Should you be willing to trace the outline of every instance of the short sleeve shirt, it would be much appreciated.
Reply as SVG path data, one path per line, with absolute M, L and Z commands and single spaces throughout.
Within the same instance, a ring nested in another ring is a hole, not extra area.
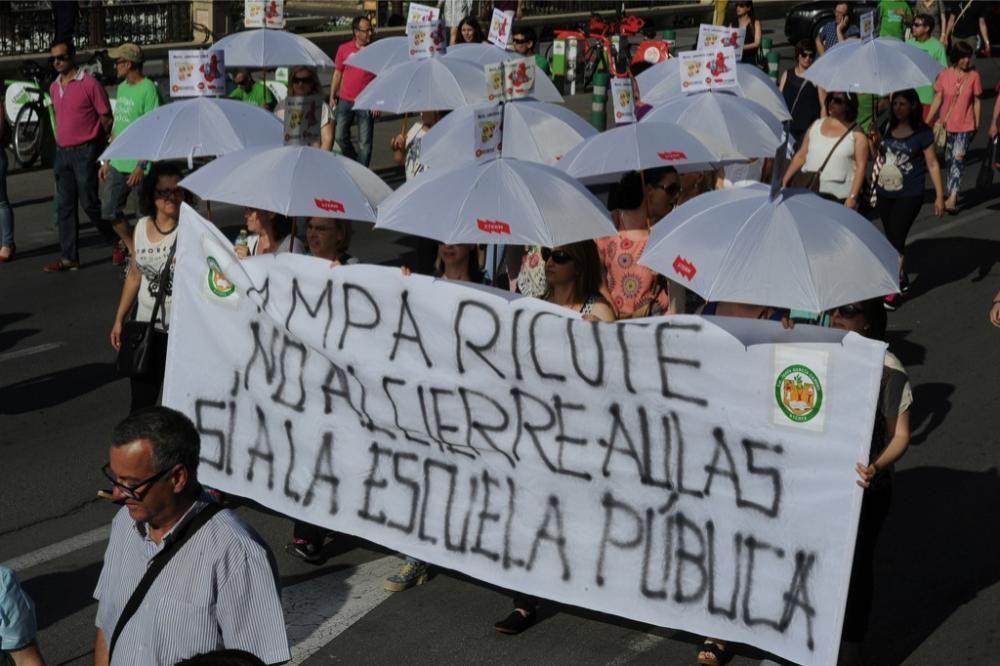
M 837 34 L 835 21 L 831 20 L 822 25 L 819 32 L 819 36 L 825 48 L 828 49 L 837 44 Z M 844 35 L 846 39 L 860 37 L 860 31 L 858 25 L 852 24 L 846 28 Z
M 112 136 L 117 137 L 123 132 L 136 120 L 143 115 L 159 107 L 160 103 L 159 91 L 154 83 L 148 78 L 144 78 L 134 85 L 124 81 L 119 84 L 116 95 L 116 103 L 114 111 L 114 121 Z M 110 160 L 111 167 L 123 173 L 129 173 L 136 168 L 137 162 L 133 160 Z
M 238 87 L 228 94 L 228 98 L 250 103 L 260 107 L 271 106 L 274 102 L 274 96 L 264 83 L 260 81 L 256 81 L 251 87 L 250 91 L 246 91 L 242 88 Z
M 338 96 L 346 101 L 353 102 L 364 89 L 376 76 L 372 73 L 347 64 L 347 57 L 361 50 L 353 40 L 341 45 L 336 52 L 335 63 L 336 71 L 341 72 L 343 76 Z
M 927 169 L 924 152 L 934 141 L 933 134 L 929 127 L 925 126 L 907 137 L 901 139 L 892 136 L 890 132 L 885 133 L 879 146 L 879 155 L 882 163 L 877 182 L 879 196 L 885 196 L 889 198 L 899 198 L 917 196 L 923 194 Z
M 617 235 L 595 239 L 601 261 L 604 266 L 606 285 L 615 309 L 623 319 L 639 314 L 647 315 L 666 311 L 669 305 L 668 295 L 659 282 L 657 273 L 639 264 L 639 259 L 649 239 L 649 232 L 645 230 L 622 230 Z M 652 313 L 647 309 L 654 302 Z
M 906 26 L 904 21 L 904 17 L 912 16 L 912 11 L 908 2 L 900 0 L 882 0 L 879 4 L 880 30 L 879 35 L 893 37 L 902 40 L 905 35 Z M 902 15 L 896 12 L 902 10 Z
M 957 38 L 962 39 L 966 39 L 974 37 L 979 34 L 979 18 L 984 15 L 986 9 L 983 7 L 987 4 L 981 0 L 974 0 L 971 2 L 962 1 L 950 3 L 947 12 L 948 17 L 954 16 L 956 21 L 951 34 Z M 967 3 L 969 6 L 966 10 Z
M 100 136 L 102 132 L 101 117 L 112 114 L 108 94 L 94 77 L 79 69 L 76 76 L 64 85 L 58 76 L 50 86 L 50 95 L 56 116 L 56 137 L 58 145 L 64 147 L 75 146 L 92 141 Z
M 983 91 L 981 79 L 978 71 L 972 70 L 965 73 L 961 80 L 954 67 L 949 67 L 939 74 L 934 86 L 934 90 L 942 94 L 942 104 L 939 114 L 948 132 L 971 132 L 975 130 L 974 106 L 974 99 L 982 96 Z
M 27 646 L 35 639 L 36 631 L 36 623 L 34 606 L 31 600 L 24 592 L 15 573 L 11 569 L 0 566 L 0 651 L 10 651 L 22 649 Z
M 910 45 L 922 50 L 933 58 L 943 67 L 947 67 L 948 65 L 946 50 L 943 45 L 938 39 L 931 37 L 925 41 L 911 40 L 907 42 Z M 925 105 L 929 105 L 933 102 L 934 92 L 934 87 L 931 85 L 916 88 L 921 103 Z

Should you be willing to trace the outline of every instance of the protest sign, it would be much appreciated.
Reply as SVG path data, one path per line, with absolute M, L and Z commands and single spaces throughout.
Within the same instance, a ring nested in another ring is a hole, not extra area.
M 285 145 L 318 146 L 321 141 L 321 128 L 322 124 L 324 99 L 321 95 L 302 96 L 290 96 L 285 99 L 284 124 L 284 141 Z
M 411 33 L 411 28 L 414 24 L 437 23 L 440 18 L 440 8 L 411 2 L 409 5 L 406 24 L 406 34 Z
M 732 48 L 728 47 L 721 49 L 685 52 L 679 53 L 682 91 L 693 92 L 715 89 L 734 88 L 738 86 L 737 77 L 736 57 Z
M 501 117 L 503 112 L 501 106 L 487 109 L 476 109 L 474 131 L 475 135 L 474 152 L 476 159 L 491 159 L 499 155 L 500 146 L 502 139 Z
M 860 15 L 859 19 L 860 37 L 862 41 L 868 41 L 874 38 L 875 20 L 875 14 L 873 10 Z
M 508 100 L 518 99 L 529 96 L 534 86 L 536 71 L 536 64 L 533 57 L 503 61 L 504 75 L 504 93 Z
M 836 662 L 861 501 L 854 465 L 867 459 L 886 345 L 841 331 L 804 326 L 786 332 L 775 322 L 681 315 L 610 324 L 585 321 L 576 313 L 541 301 L 372 266 L 330 267 L 329 262 L 288 253 L 238 260 L 225 236 L 185 204 L 181 214 L 163 402 L 190 415 L 202 437 L 199 481 L 306 522 L 351 534 L 508 589 L 654 624 L 754 645 L 799 663 L 830 666 Z
M 408 33 L 409 57 L 414 58 L 425 58 L 444 53 L 446 49 L 445 37 L 440 22 L 425 22 L 408 24 Z
M 611 78 L 611 89 L 615 124 L 625 124 L 635 122 L 635 101 L 633 93 L 633 81 L 631 78 L 619 77 Z
M 224 95 L 226 86 L 224 63 L 224 52 L 220 50 L 169 50 L 169 74 L 171 97 L 184 97 L 210 95 Z
M 730 47 L 734 49 L 736 62 L 741 59 L 745 38 L 746 29 L 712 25 L 708 24 L 701 24 L 699 28 L 699 35 L 696 47 L 696 51 L 715 50 L 721 47 Z
M 249 28 L 264 28 L 281 29 L 285 27 L 284 6 L 284 0 L 244 0 L 244 27 Z
M 511 35 L 511 30 L 514 17 L 514 12 L 510 11 L 505 12 L 495 8 L 493 12 L 487 41 L 507 50 Z
M 502 62 L 487 64 L 483 66 L 486 85 L 487 99 L 490 102 L 494 102 L 503 98 L 504 92 L 504 67 Z

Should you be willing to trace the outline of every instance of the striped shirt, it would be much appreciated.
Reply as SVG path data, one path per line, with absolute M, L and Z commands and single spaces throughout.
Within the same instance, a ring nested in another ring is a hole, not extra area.
M 124 628 L 115 647 L 112 664 L 170 665 L 197 654 L 223 648 L 248 650 L 270 665 L 290 659 L 275 562 L 269 548 L 244 520 L 231 510 L 222 510 L 201 527 L 175 555 L 149 588 L 142 604 Z M 176 530 L 212 500 L 204 494 L 157 545 L 149 538 L 144 524 L 133 521 L 124 506 L 114 518 L 104 563 L 94 596 L 99 601 L 96 623 L 108 645 L 122 610 L 144 574 L 152 557 L 161 551 Z

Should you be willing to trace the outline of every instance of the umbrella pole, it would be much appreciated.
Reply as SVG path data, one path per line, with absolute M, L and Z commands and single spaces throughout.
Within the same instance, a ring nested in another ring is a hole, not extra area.
M 208 220 L 212 222 L 212 217 L 211 202 L 208 200 L 206 200 L 207 216 Z
M 652 224 L 650 217 L 647 199 L 645 194 L 646 190 L 646 182 L 643 170 L 639 170 L 640 179 L 642 188 L 643 196 L 642 204 L 643 208 L 643 213 L 648 231 L 651 228 Z
M 291 228 L 290 229 L 290 239 L 289 252 L 295 254 L 295 248 L 294 246 L 297 239 L 297 232 L 296 217 L 290 217 Z

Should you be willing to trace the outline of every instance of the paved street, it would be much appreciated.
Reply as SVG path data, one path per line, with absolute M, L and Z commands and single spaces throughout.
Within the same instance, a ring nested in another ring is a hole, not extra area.
M 991 664 L 1000 647 L 1000 537 L 991 524 L 1000 511 L 996 425 L 1000 391 L 995 350 L 1000 348 L 1000 332 L 988 323 L 989 305 L 1000 284 L 994 265 L 1000 258 L 1000 182 L 982 192 L 973 190 L 985 140 L 979 133 L 965 178 L 966 205 L 960 214 L 937 220 L 926 204 L 910 238 L 907 258 L 913 282 L 908 300 L 890 317 L 891 346 L 908 369 L 914 390 L 912 449 L 897 468 L 893 506 L 878 550 L 873 628 L 866 650 L 872 664 Z M 51 170 L 11 174 L 8 185 L 16 216 L 17 257 L 0 269 L 0 562 L 16 569 L 37 604 L 41 647 L 50 664 L 86 664 L 92 659 L 95 604 L 91 597 L 100 570 L 109 522 L 116 508 L 96 498 L 111 427 L 128 413 L 128 383 L 113 376 L 114 353 L 107 339 L 121 288 L 121 275 L 94 229 L 84 227 L 79 273 L 43 274 L 41 267 L 59 257 L 53 224 Z M 382 591 L 382 580 L 399 565 L 394 554 L 364 541 L 346 537 L 330 545 L 327 563 L 312 567 L 283 553 L 292 531 L 289 519 L 250 507 L 239 509 L 273 547 L 280 567 L 294 664 L 694 664 L 696 637 L 563 606 L 542 605 L 542 622 L 518 637 L 501 637 L 492 626 L 511 609 L 506 592 L 440 569 L 428 584 L 395 595 Z M 367 261 L 396 261 L 409 250 L 396 237 L 358 228 L 352 253 Z M 986 90 L 982 114 L 987 125 L 1000 72 L 1000 60 L 979 62 Z M 388 137 L 399 128 L 394 121 L 377 125 L 375 166 L 388 166 Z M 212 207 L 216 219 L 227 233 L 236 233 L 238 210 Z M 731 664 L 756 664 L 755 651 L 745 647 Z M 573 108 L 589 117 L 590 95 L 569 100 Z M 767 23 L 777 43 L 783 41 L 778 21 Z

